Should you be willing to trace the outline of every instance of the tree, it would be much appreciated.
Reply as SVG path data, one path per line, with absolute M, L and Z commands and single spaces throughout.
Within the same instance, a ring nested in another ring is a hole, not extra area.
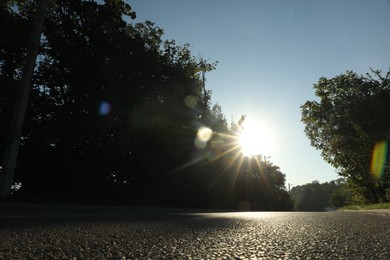
M 124 1 L 50 1 L 43 31 L 43 42 L 34 76 L 30 105 L 23 134 L 16 172 L 16 180 L 22 183 L 21 192 L 42 198 L 77 200 L 81 198 L 100 200 L 119 199 L 139 201 L 163 197 L 166 192 L 166 174 L 189 161 L 194 147 L 193 142 L 197 127 L 196 122 L 201 120 L 202 111 L 210 109 L 205 101 L 200 72 L 204 69 L 190 52 L 188 45 L 178 47 L 174 41 L 162 41 L 163 30 L 150 22 L 132 24 L 125 21 L 125 17 L 135 18 L 135 14 Z M 0 66 L 1 100 L 1 148 L 6 136 L 10 111 L 24 55 L 24 39 L 27 35 L 36 1 L 9 1 L 2 6 L 0 50 L 1 60 Z M 190 103 L 184 101 L 189 98 L 195 102 Z
M 305 132 L 314 147 L 320 150 L 323 158 L 337 169 L 340 176 L 345 177 L 361 188 L 360 192 L 369 202 L 376 202 L 384 200 L 385 189 L 389 187 L 390 183 L 383 176 L 383 170 L 386 165 L 385 161 L 390 162 L 384 152 L 382 156 L 381 174 L 374 173 L 371 167 L 373 149 L 378 142 L 388 143 L 390 136 L 390 119 L 388 111 L 390 110 L 390 71 L 383 77 L 380 71 L 372 71 L 373 75 L 358 75 L 352 71 L 348 71 L 331 79 L 322 77 L 314 86 L 315 94 L 319 99 L 318 101 L 307 101 L 301 107 L 302 121 L 305 125 Z
M 26 119 L 15 176 L 21 187 L 15 195 L 36 200 L 73 201 L 115 201 L 143 205 L 225 208 L 237 209 L 242 201 L 251 203 L 251 209 L 276 210 L 288 209 L 289 197 L 284 188 L 285 177 L 277 166 L 261 161 L 262 157 L 245 158 L 240 154 L 236 136 L 228 126 L 219 104 L 211 105 L 211 91 L 205 88 L 205 72 L 215 69 L 216 63 L 208 64 L 202 57 L 198 58 L 191 54 L 189 45 L 177 46 L 174 40 L 162 41 L 163 30 L 150 21 L 134 24 L 125 19 L 136 17 L 131 7 L 121 0 L 92 1 L 49 1 L 38 62 L 34 75 L 30 105 Z M 8 116 L 24 55 L 24 35 L 27 35 L 36 1 L 25 0 L 21 1 L 10 1 L 1 6 L 0 27 L 2 33 L 0 40 L 0 100 L 0 148 L 6 138 Z M 199 129 L 208 129 L 210 136 L 197 146 Z
M 292 208 L 290 204 L 289 197 L 285 188 L 285 175 L 280 170 L 278 166 L 272 164 L 271 162 L 264 160 L 262 155 L 248 157 L 241 155 L 242 157 L 238 160 L 239 162 L 235 165 L 236 169 L 236 177 L 233 189 L 233 196 L 237 204 L 243 206 L 245 210 L 251 209 L 252 210 L 291 210 Z
M 318 181 L 314 181 L 310 183 L 293 187 L 291 190 L 291 196 L 293 200 L 295 205 L 295 209 L 299 211 L 324 211 L 326 207 L 337 206 L 335 207 L 343 206 L 347 201 L 347 197 L 343 190 L 342 183 L 344 182 L 340 179 L 335 181 L 320 183 Z

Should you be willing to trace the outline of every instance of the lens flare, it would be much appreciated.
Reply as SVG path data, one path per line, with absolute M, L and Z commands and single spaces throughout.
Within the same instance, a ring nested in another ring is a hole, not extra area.
M 104 101 L 100 103 L 99 108 L 99 115 L 104 116 L 104 115 L 108 115 L 110 113 L 111 107 L 110 103 L 109 103 L 105 101 Z
M 187 106 L 191 108 L 195 108 L 197 104 L 198 101 L 196 97 L 189 95 L 187 96 L 186 96 L 184 101 Z
M 382 141 L 377 143 L 374 147 L 372 154 L 371 163 L 371 174 L 375 177 L 380 178 L 383 174 L 386 165 L 387 153 L 388 149 L 386 141 Z
M 200 127 L 197 133 L 197 136 L 195 140 L 195 145 L 196 147 L 201 149 L 206 147 L 207 145 L 207 143 L 211 138 L 213 134 L 213 132 L 210 128 L 206 127 Z
M 202 142 L 204 141 L 199 140 L 199 138 L 195 138 L 194 145 L 195 143 L 195 147 L 197 147 L 199 149 L 203 149 L 207 146 L 207 142 Z
M 200 127 L 199 131 L 198 129 L 197 138 L 201 141 L 206 142 L 210 140 L 213 134 L 212 130 L 210 128 L 206 127 Z

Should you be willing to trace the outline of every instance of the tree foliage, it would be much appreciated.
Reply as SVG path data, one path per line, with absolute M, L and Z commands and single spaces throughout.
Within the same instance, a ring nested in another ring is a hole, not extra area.
M 293 187 L 291 190 L 291 196 L 294 203 L 295 210 L 302 211 L 323 211 L 327 208 L 334 207 L 341 207 L 350 203 L 351 204 L 350 195 L 345 189 L 345 179 L 338 179 L 338 180 L 322 183 L 317 182 L 319 181 L 314 181 L 310 183 Z
M 235 138 L 231 136 L 222 108 L 217 104 L 211 105 L 211 91 L 205 89 L 204 73 L 215 69 L 216 63 L 210 63 L 191 54 L 189 45 L 179 46 L 172 40 L 163 40 L 163 30 L 151 22 L 129 23 L 136 15 L 128 4 L 119 0 L 93 1 L 49 1 L 37 66 L 34 74 L 30 105 L 26 119 L 16 171 L 16 182 L 22 185 L 18 195 L 35 199 L 86 201 L 122 201 L 142 205 L 159 205 L 237 208 L 241 199 L 257 205 L 250 209 L 284 209 L 283 201 L 288 201 L 288 196 L 284 190 L 284 176 L 276 166 L 267 165 L 265 173 L 252 173 L 239 167 L 240 161 Z M 24 58 L 29 31 L 37 1 L 25 0 L 21 1 L 9 1 L 1 5 L 0 28 L 1 32 L 0 45 L 0 147 L 4 147 L 12 108 Z M 198 141 L 197 136 L 202 126 L 213 132 L 211 139 Z M 244 166 L 253 170 L 251 159 Z M 243 187 L 251 182 L 251 192 Z
M 292 210 L 293 206 L 292 202 L 285 188 L 285 175 L 280 171 L 279 167 L 264 159 L 262 155 L 256 155 L 258 156 L 245 157 L 241 163 L 241 168 L 240 166 L 237 182 L 238 184 L 233 192 L 239 200 L 242 208 L 249 206 L 253 209 L 258 210 Z
M 373 74 L 359 75 L 351 71 L 346 72 L 331 79 L 322 77 L 314 87 L 318 100 L 308 101 L 301 106 L 302 116 L 302 121 L 305 125 L 305 132 L 314 147 L 320 150 L 324 159 L 339 170 L 339 174 L 357 185 L 363 195 L 368 201 L 377 202 L 384 199 L 384 191 L 390 184 L 384 175 L 386 165 L 381 165 L 382 171 L 381 177 L 373 173 L 371 166 L 373 149 L 377 143 L 382 142 L 388 143 L 390 136 L 390 119 L 388 111 L 390 111 L 390 71 L 384 77 L 380 71 L 372 71 Z M 389 162 L 385 151 L 381 160 Z

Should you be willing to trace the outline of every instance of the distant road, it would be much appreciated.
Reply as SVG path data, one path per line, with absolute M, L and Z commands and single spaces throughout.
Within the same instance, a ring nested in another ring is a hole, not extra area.
M 0 205 L 0 259 L 135 259 L 162 259 L 254 259 L 258 258 L 273 259 L 280 258 L 290 259 L 294 258 L 343 259 L 390 259 L 390 215 L 388 211 L 378 212 L 267 212 L 234 213 L 230 212 L 201 213 L 179 210 L 113 208 L 105 207 L 93 207 L 11 206 Z

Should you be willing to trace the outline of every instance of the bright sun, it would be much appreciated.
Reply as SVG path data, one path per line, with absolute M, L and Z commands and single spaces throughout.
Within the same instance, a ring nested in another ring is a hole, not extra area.
M 246 121 L 243 125 L 243 129 L 239 136 L 239 141 L 243 155 L 247 156 L 260 155 L 268 155 L 272 152 L 273 144 L 274 144 L 272 134 L 265 126 L 250 121 Z

